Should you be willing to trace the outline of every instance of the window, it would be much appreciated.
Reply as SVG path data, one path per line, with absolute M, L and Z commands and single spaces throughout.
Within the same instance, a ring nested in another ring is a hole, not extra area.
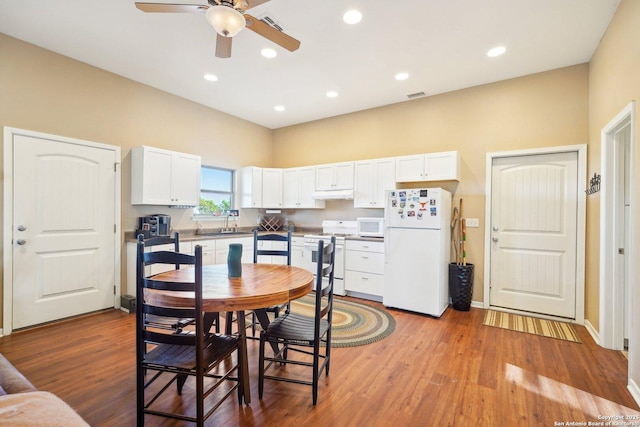
M 234 171 L 232 170 L 207 166 L 201 166 L 201 182 L 200 205 L 194 209 L 194 215 L 201 216 L 220 216 L 227 215 L 230 209 L 234 209 Z

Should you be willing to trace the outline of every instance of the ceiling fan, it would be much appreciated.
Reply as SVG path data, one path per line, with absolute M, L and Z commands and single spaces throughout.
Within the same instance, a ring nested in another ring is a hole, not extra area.
M 206 14 L 207 21 L 213 26 L 217 33 L 216 49 L 215 56 L 221 58 L 229 58 L 231 55 L 232 37 L 245 27 L 275 43 L 290 51 L 294 51 L 299 48 L 300 42 L 292 37 L 264 22 L 246 13 L 246 10 L 264 3 L 270 0 L 207 0 L 210 5 L 180 4 L 154 3 L 135 2 L 136 7 L 143 12 L 154 13 L 193 13 L 198 12 Z

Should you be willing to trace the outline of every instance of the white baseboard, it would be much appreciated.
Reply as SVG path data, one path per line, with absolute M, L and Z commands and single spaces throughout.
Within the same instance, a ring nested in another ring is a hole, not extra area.
M 640 388 L 639 388 L 637 383 L 631 379 L 629 379 L 629 382 L 627 387 L 635 401 L 640 407 Z
M 471 307 L 478 308 L 484 308 L 484 303 L 479 301 L 472 301 L 471 303 Z
M 594 340 L 596 344 L 600 345 L 599 334 L 595 329 L 588 319 L 585 319 L 584 324 L 585 327 Z
M 4 336 L 3 331 L 4 330 L 0 328 L 0 337 L 3 337 Z

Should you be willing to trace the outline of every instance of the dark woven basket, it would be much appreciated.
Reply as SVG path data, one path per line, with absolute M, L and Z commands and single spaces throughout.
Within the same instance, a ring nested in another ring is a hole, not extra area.
M 460 311 L 469 311 L 470 309 L 472 297 L 474 276 L 474 264 L 467 264 L 466 266 L 458 265 L 455 263 L 449 263 L 449 291 L 453 308 Z

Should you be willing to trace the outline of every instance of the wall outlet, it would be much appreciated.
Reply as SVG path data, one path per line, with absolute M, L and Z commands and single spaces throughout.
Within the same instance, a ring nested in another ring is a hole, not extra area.
M 466 218 L 466 225 L 467 227 L 478 228 L 479 226 L 479 219 L 477 218 Z

